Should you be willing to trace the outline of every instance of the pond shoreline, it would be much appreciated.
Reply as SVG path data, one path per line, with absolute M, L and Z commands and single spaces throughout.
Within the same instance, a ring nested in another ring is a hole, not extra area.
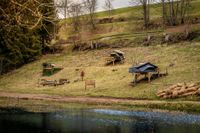
M 32 106 L 35 106 L 33 112 L 42 110 L 43 111 L 57 111 L 67 108 L 75 107 L 94 108 L 98 107 L 102 108 L 108 108 L 130 110 L 146 110 L 169 111 L 174 111 L 192 113 L 196 113 L 200 114 L 200 103 L 196 101 L 181 101 L 173 100 L 175 101 L 169 100 L 151 100 L 137 99 L 123 98 L 97 97 L 69 96 L 61 96 L 42 94 L 31 94 L 13 93 L 9 93 L 4 92 L 0 93 L 0 107 L 6 108 L 9 107 L 16 107 L 28 109 L 28 110 L 32 108 Z M 46 110 L 44 109 L 47 108 Z

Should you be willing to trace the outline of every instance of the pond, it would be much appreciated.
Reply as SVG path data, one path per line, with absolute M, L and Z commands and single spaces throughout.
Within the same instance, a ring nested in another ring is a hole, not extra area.
M 145 112 L 137 112 L 113 110 L 97 109 L 78 109 L 72 110 L 73 109 L 62 112 L 48 113 L 0 113 L 0 133 L 67 133 L 71 132 L 76 133 L 200 133 L 200 115 L 195 115 L 172 113 Z

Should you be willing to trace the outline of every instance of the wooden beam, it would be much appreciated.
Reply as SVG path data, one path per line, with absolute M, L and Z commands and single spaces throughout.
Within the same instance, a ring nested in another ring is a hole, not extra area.
M 138 83 L 137 82 L 138 74 L 136 72 L 134 75 L 134 84 Z
M 148 81 L 150 84 L 151 80 L 151 77 L 152 75 L 149 71 L 148 76 Z

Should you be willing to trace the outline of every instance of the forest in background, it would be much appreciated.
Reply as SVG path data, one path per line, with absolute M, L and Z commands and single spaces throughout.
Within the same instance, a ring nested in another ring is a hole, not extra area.
M 115 10 L 112 4 L 113 0 L 105 0 L 104 8 L 107 12 L 96 13 L 97 11 L 98 4 L 97 0 L 83 0 L 81 3 L 73 0 L 30 0 L 3 0 L 0 4 L 0 13 L 2 14 L 0 17 L 0 74 L 17 68 L 34 60 L 50 50 L 49 44 L 56 44 L 68 42 L 75 44 L 85 44 L 85 40 L 93 41 L 100 36 L 106 36 L 107 33 L 118 33 L 121 40 L 117 40 L 114 42 L 118 45 L 119 42 L 127 43 L 127 37 L 129 30 L 139 26 L 141 28 L 130 32 L 136 32 L 145 30 L 158 31 L 163 27 L 168 26 L 176 26 L 185 24 L 182 34 L 183 38 L 189 38 L 191 34 L 191 27 L 190 25 L 193 21 L 198 22 L 198 14 L 194 15 L 193 11 L 198 10 L 193 8 L 194 2 L 190 0 L 182 0 L 178 1 L 170 0 L 161 0 L 157 1 L 143 0 L 130 0 L 130 5 L 135 6 L 130 8 Z M 57 15 L 57 11 L 63 14 L 65 19 L 61 20 L 58 20 Z M 128 14 L 130 12 L 124 12 L 125 15 L 120 16 L 120 10 L 131 10 L 132 15 Z M 131 43 L 140 39 L 130 36 Z M 154 10 L 159 8 L 160 13 L 154 11 Z M 126 40 L 123 40 L 123 34 L 126 35 Z M 165 38 L 169 39 L 167 33 Z M 151 39 L 149 35 L 146 40 Z M 126 26 L 123 31 L 119 31 Z M 63 35 L 66 40 L 63 41 Z M 101 14 L 105 14 L 102 17 Z M 159 18 L 157 18 L 158 14 L 159 14 Z M 139 11 L 139 13 L 134 11 Z
M 53 37 L 54 29 L 56 22 L 56 12 L 53 0 L 2 0 L 0 3 L 0 15 L 1 13 L 0 20 L 0 73 L 4 73 L 17 68 L 24 64 L 26 64 L 34 60 L 38 57 L 44 53 L 50 41 Z

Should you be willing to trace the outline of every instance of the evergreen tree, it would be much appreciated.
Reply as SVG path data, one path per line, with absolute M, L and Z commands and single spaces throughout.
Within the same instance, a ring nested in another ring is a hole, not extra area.
M 24 0 L 2 0 L 0 4 L 0 57 L 4 59 L 3 62 L 3 71 L 5 72 L 16 68 L 22 65 L 30 62 L 34 60 L 39 56 L 46 51 L 43 50 L 50 41 L 53 35 L 55 23 L 56 14 L 53 0 L 40 0 L 40 2 L 33 0 L 28 0 L 30 1 Z

